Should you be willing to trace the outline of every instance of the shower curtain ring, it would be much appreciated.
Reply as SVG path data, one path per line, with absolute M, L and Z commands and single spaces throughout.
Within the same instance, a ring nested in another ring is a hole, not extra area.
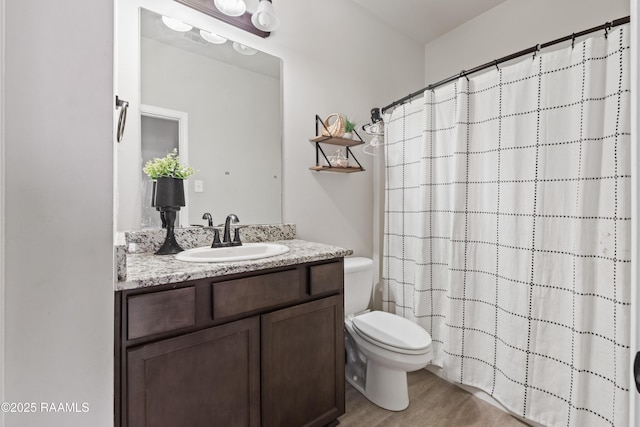
M 571 39 L 572 41 L 572 43 L 571 46 L 573 50 L 575 43 L 575 33 L 572 33 Z
M 494 65 L 499 72 L 500 69 L 498 65 L 498 60 L 494 60 L 493 63 L 494 61 Z
M 463 77 L 464 76 L 468 82 L 469 80 L 469 79 L 467 75 L 465 70 L 462 70 L 460 73 L 460 77 Z
M 612 23 L 611 22 L 607 22 L 605 25 L 605 32 L 604 36 L 606 40 L 608 37 L 609 31 L 612 27 Z
M 532 59 L 535 59 L 538 53 L 541 49 L 541 45 L 539 44 L 538 44 L 534 47 L 534 51 Z

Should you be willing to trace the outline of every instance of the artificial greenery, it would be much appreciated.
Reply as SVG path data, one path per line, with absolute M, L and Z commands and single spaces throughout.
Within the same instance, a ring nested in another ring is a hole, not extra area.
M 164 177 L 168 177 L 182 179 L 186 179 L 195 173 L 195 169 L 180 163 L 180 160 L 177 154 L 177 149 L 175 149 L 164 158 L 155 158 L 147 162 L 143 169 L 144 172 L 153 180 Z
M 345 132 L 353 132 L 355 129 L 357 125 L 357 122 L 350 120 L 351 119 L 345 116 Z

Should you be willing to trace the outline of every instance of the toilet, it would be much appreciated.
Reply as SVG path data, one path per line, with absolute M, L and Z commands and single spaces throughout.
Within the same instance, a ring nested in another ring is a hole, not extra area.
M 370 258 L 350 257 L 344 260 L 345 345 L 347 360 L 345 374 L 348 382 L 374 404 L 391 411 L 401 411 L 409 406 L 407 379 L 406 373 L 423 368 L 432 360 L 431 337 L 423 328 L 407 319 L 391 313 L 367 310 L 369 304 L 373 286 L 373 263 Z

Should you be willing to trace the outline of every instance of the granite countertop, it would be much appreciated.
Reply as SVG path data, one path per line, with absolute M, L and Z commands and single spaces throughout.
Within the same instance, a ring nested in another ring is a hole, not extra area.
M 187 262 L 176 260 L 174 255 L 156 255 L 149 253 L 128 254 L 126 258 L 127 270 L 127 280 L 116 283 L 115 291 L 133 289 L 207 278 L 266 269 L 347 256 L 352 254 L 352 250 L 324 244 L 294 239 L 289 240 L 281 240 L 273 242 L 288 246 L 291 250 L 286 254 L 262 259 L 231 262 L 201 263 Z

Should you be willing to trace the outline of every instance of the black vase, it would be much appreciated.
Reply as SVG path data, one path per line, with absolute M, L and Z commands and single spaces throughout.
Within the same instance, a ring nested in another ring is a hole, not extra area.
M 167 231 L 164 243 L 156 253 L 157 255 L 175 254 L 184 251 L 175 239 L 174 230 L 174 226 L 177 213 L 181 206 L 185 206 L 184 185 L 184 180 L 176 178 L 163 177 L 157 179 L 154 183 L 154 190 L 152 193 L 152 198 L 151 205 L 155 207 L 159 210 L 162 222 Z
M 159 207 L 178 207 L 185 206 L 184 184 L 184 180 L 176 178 L 163 177 L 157 179 L 155 183 L 154 200 L 152 200 L 152 206 Z
M 163 212 L 161 212 L 159 207 L 156 207 L 155 202 L 157 183 L 156 179 L 152 181 L 151 203 L 151 207 L 155 207 L 157 211 L 159 211 L 161 219 L 161 225 L 162 229 L 166 229 L 167 228 L 165 216 Z

